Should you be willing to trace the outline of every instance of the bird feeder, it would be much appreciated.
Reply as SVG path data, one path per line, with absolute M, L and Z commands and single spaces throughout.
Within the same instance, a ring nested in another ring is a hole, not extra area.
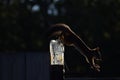
M 50 61 L 51 65 L 64 65 L 64 46 L 62 42 L 58 39 L 54 40 L 51 40 L 50 43 Z

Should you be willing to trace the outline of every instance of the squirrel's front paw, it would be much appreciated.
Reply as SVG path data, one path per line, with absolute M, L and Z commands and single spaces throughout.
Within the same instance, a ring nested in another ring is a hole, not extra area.
M 100 66 L 98 64 L 94 64 L 96 65 L 91 66 L 91 68 L 99 72 L 100 72 Z
M 97 64 L 95 64 L 95 68 L 99 73 L 100 71 L 100 66 Z

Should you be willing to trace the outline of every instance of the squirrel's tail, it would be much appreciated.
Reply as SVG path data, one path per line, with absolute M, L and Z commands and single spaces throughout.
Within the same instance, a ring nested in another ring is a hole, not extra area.
M 63 33 L 66 32 L 68 32 L 68 28 L 69 28 L 66 24 L 58 23 L 59 24 L 55 24 L 49 27 L 46 31 L 46 35 L 45 36 L 49 39 L 54 38 L 52 39 L 57 38 Z

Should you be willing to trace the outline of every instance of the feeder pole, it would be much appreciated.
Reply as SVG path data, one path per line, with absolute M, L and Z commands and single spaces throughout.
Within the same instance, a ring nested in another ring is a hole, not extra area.
M 62 42 L 58 39 L 54 40 L 51 40 L 50 43 L 50 80 L 64 80 L 64 76 L 63 72 L 64 66 L 64 46 Z

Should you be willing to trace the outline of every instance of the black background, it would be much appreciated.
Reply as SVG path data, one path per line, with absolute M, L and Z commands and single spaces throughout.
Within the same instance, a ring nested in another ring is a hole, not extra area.
M 6 52 L 10 54 L 11 56 L 11 52 L 18 53 L 23 51 L 26 52 L 45 52 L 45 53 L 49 52 L 48 49 L 48 45 L 46 42 L 47 38 L 43 38 L 44 34 L 44 33 L 49 26 L 56 23 L 64 23 L 70 26 L 72 30 L 76 32 L 86 43 L 87 44 L 92 48 L 99 46 L 100 47 L 103 60 L 100 64 L 101 64 L 101 72 L 97 73 L 91 70 L 86 63 L 83 57 L 81 56 L 77 56 L 77 51 L 72 47 L 66 47 L 65 58 L 66 58 L 66 62 L 68 66 L 70 69 L 70 71 L 68 71 L 69 76 L 88 76 L 92 74 L 92 72 L 95 76 L 106 77 L 119 77 L 120 75 L 119 63 L 120 59 L 120 52 L 119 48 L 120 42 L 120 2 L 119 0 L 57 0 L 59 1 L 51 0 L 18 0 L 20 1 L 12 0 L 3 0 L 1 1 L 0 2 L 0 52 L 2 53 Z M 40 9 L 35 11 L 33 8 L 34 5 L 40 6 Z M 52 10 L 51 10 L 50 5 L 53 5 Z M 51 11 L 51 13 L 48 13 L 48 11 Z M 54 13 L 55 10 L 58 13 Z

